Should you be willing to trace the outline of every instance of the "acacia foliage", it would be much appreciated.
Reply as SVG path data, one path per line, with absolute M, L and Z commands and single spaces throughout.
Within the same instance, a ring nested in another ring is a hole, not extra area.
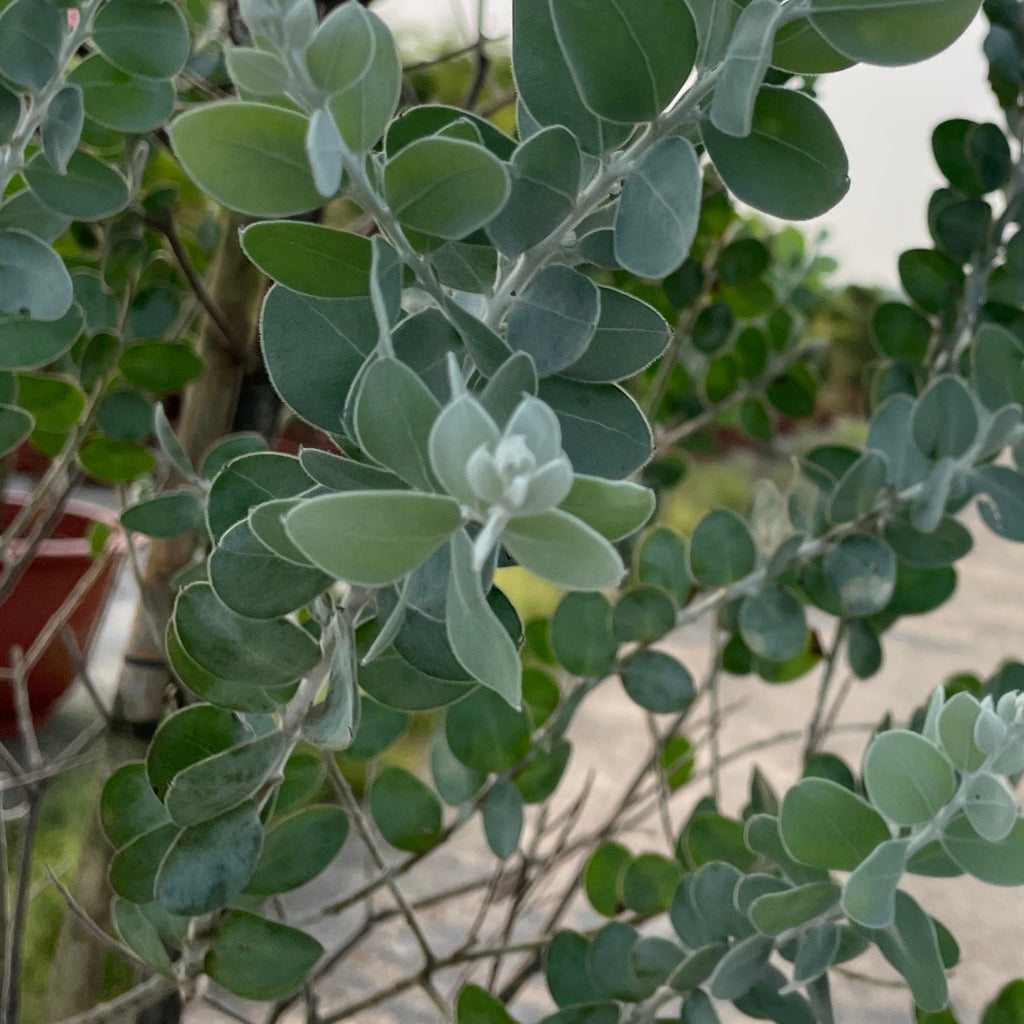
M 842 144 L 807 80 L 861 61 L 897 65 L 927 58 L 954 41 L 976 12 L 974 0 L 719 4 L 678 0 L 515 0 L 513 63 L 518 94 L 515 138 L 467 108 L 434 104 L 402 110 L 400 57 L 385 23 L 359 4 L 345 3 L 319 22 L 311 1 L 242 0 L 249 41 L 224 53 L 235 97 L 196 105 L 170 122 L 169 143 L 188 177 L 214 201 L 258 220 L 242 232 L 243 250 L 273 283 L 261 304 L 261 357 L 280 400 L 335 441 L 335 450 L 277 454 L 251 436 L 230 437 L 194 467 L 159 412 L 152 427 L 185 485 L 127 507 L 123 525 L 148 536 L 204 535 L 208 553 L 180 577 L 165 649 L 189 703 L 163 720 L 145 760 L 122 767 L 104 788 L 103 809 L 119 939 L 157 972 L 188 986 L 203 972 L 248 999 L 287 999 L 309 978 L 325 951 L 305 930 L 274 918 L 264 901 L 314 878 L 366 819 L 332 758 L 376 759 L 405 729 L 411 713 L 438 708 L 429 782 L 396 765 L 376 773 L 367 810 L 384 842 L 416 862 L 477 814 L 496 859 L 520 858 L 526 810 L 557 790 L 572 751 L 567 731 L 580 704 L 610 675 L 647 714 L 674 716 L 658 737 L 650 769 L 670 791 L 692 772 L 686 716 L 710 692 L 660 642 L 677 624 L 715 615 L 721 651 L 714 670 L 789 682 L 823 661 L 809 606 L 837 620 L 834 650 L 861 679 L 879 672 L 887 629 L 948 599 L 972 537 L 955 517 L 975 497 L 987 525 L 1009 540 L 1024 541 L 1022 266 L 1017 254 L 1020 154 L 999 126 L 947 121 L 934 134 L 935 157 L 948 182 L 929 205 L 934 247 L 902 254 L 899 273 L 909 302 L 884 302 L 872 319 L 881 358 L 866 389 L 870 424 L 864 447 L 822 445 L 801 455 L 786 490 L 763 484 L 748 518 L 715 509 L 686 538 L 650 522 L 658 494 L 679 481 L 679 448 L 701 426 L 729 419 L 765 443 L 780 420 L 813 412 L 817 365 L 804 336 L 823 268 L 791 230 L 771 235 L 737 216 L 728 195 L 784 220 L 817 217 L 845 194 L 848 168 Z M 713 999 L 783 1022 L 832 1020 L 827 971 L 875 945 L 905 979 L 921 1012 L 943 1011 L 956 941 L 899 886 L 904 873 L 971 874 L 996 885 L 1020 885 L 1024 826 L 1007 779 L 1024 769 L 1024 713 L 1010 673 L 968 692 L 936 692 L 910 729 L 886 729 L 869 746 L 860 780 L 833 757 L 777 798 L 757 777 L 742 822 L 702 802 L 667 852 L 592 841 L 581 884 L 607 926 L 538 936 L 556 1023 L 650 1019 L 675 1000 L 685 1021 L 714 1020 Z M 0 42 L 0 70 L 16 98 L 1 165 L 26 183 L 0 209 L 0 306 L 5 312 L 0 441 L 78 445 L 82 466 L 107 479 L 132 479 L 154 468 L 138 408 L 199 372 L 187 344 L 165 341 L 171 282 L 123 270 L 142 237 L 137 218 L 166 227 L 174 196 L 145 184 L 146 151 L 131 141 L 110 157 L 103 140 L 163 124 L 168 84 L 188 55 L 188 23 L 174 5 L 121 0 L 83 5 L 75 27 L 47 2 L 15 0 L 0 13 L 0 41 L 27 32 L 53 60 L 26 66 L 20 51 Z M 992 81 L 1014 132 L 1020 115 L 1020 8 L 1008 2 L 990 9 Z M 516 564 L 568 591 L 549 624 L 523 623 L 501 588 L 500 570 Z M 70 222 L 107 220 L 99 271 L 71 274 L 52 245 Z M 456 999 L 458 1024 L 506 1021 L 515 993 L 466 985 Z M 356 206 L 374 230 L 290 220 L 342 199 Z M 327 757 L 340 803 L 319 799 L 317 748 Z M 99 52 L 66 72 L 85 37 Z M 640 926 L 667 915 L 671 940 Z M 823 740 L 816 714 L 809 752 Z

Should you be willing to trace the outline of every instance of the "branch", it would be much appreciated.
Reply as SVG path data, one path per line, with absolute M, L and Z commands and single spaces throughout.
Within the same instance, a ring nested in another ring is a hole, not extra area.
M 128 948 L 117 941 L 99 926 L 77 902 L 71 893 L 57 877 L 51 866 L 47 863 L 46 870 L 52 883 L 62 898 L 67 908 L 93 938 L 133 965 L 148 972 L 152 972 L 152 966 Z
M 176 989 L 174 982 L 161 975 L 156 975 L 118 997 L 72 1017 L 65 1018 L 55 1024 L 125 1024 L 139 1013 Z
M 825 706 L 834 677 L 840 648 L 846 633 L 846 619 L 841 619 L 837 628 L 833 643 L 826 657 L 826 661 L 818 689 L 813 713 L 808 728 L 803 753 L 804 764 L 817 752 L 826 736 Z
M 417 982 L 440 1010 L 446 1020 L 450 1020 L 450 1013 L 443 999 L 430 980 L 430 975 L 438 961 L 415 912 L 406 899 L 402 891 L 393 877 L 388 876 L 387 885 L 425 958 L 424 968 L 417 976 Z M 341 772 L 333 755 L 328 751 L 322 751 L 323 759 L 327 767 L 329 777 L 336 792 L 353 821 L 369 853 L 379 870 L 387 871 L 387 864 L 373 834 L 372 830 L 347 780 Z
M 145 223 L 156 231 L 160 232 L 167 241 L 176 260 L 191 289 L 207 314 L 220 331 L 226 344 L 225 351 L 238 365 L 243 365 L 247 362 L 248 344 L 236 331 L 227 316 L 207 289 L 203 280 L 191 260 L 178 232 L 172 215 L 168 214 L 165 220 L 147 216 Z

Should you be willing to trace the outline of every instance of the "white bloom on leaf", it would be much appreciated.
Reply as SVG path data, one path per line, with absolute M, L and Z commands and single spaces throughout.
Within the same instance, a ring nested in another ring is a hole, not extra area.
M 433 471 L 444 488 L 459 500 L 467 518 L 482 525 L 473 547 L 473 565 L 479 572 L 507 525 L 514 517 L 536 515 L 557 507 L 569 495 L 574 477 L 572 465 L 561 446 L 561 431 L 556 415 L 543 401 L 528 395 L 521 400 L 502 431 L 480 402 L 465 391 L 454 396 L 435 421 L 428 444 Z

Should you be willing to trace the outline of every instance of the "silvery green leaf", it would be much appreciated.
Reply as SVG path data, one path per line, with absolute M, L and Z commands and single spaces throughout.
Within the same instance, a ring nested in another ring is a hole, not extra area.
M 953 764 L 959 771 L 974 771 L 982 766 L 987 756 L 974 744 L 974 727 L 982 709 L 979 703 L 970 693 L 960 692 L 951 697 L 942 708 L 937 720 L 934 740 L 927 731 L 923 734 L 931 742 L 942 747 Z M 942 692 L 941 686 L 937 692 Z
M 342 174 L 342 158 L 344 150 L 344 143 L 332 116 L 321 107 L 311 115 L 306 137 L 306 148 L 314 181 L 318 192 L 326 198 L 332 197 L 340 189 Z
M 982 428 L 980 446 L 977 457 L 979 461 L 986 459 L 998 453 L 1008 444 L 1012 441 L 1022 418 L 1022 408 L 1018 405 L 1014 404 L 1005 406 L 992 414 Z
M 710 113 L 712 123 L 721 131 L 741 138 L 750 134 L 755 100 L 771 58 L 775 32 L 784 13 L 783 7 L 775 0 L 754 0 L 741 13 L 732 35 L 714 92 Z
M 344 615 L 338 615 L 333 622 L 337 632 L 336 642 L 330 658 L 327 676 L 326 692 L 322 700 L 309 710 L 302 725 L 302 735 L 312 742 L 332 750 L 345 750 L 351 743 L 359 726 L 360 702 L 356 680 L 357 675 L 355 642 L 351 622 Z
M 949 457 L 943 457 L 933 464 L 921 484 L 921 489 L 914 503 L 911 516 L 914 527 L 924 533 L 929 533 L 936 529 L 942 518 L 956 478 L 956 461 Z
M 576 590 L 599 590 L 618 583 L 625 571 L 620 557 L 610 542 L 580 520 L 559 510 L 555 509 L 535 516 L 520 516 L 511 520 L 502 536 L 502 542 L 511 555 L 525 568 L 557 585 Z
M 485 503 L 491 505 L 499 504 L 504 495 L 504 484 L 495 464 L 494 455 L 482 444 L 471 456 L 466 466 L 466 479 L 471 491 Z
M 373 63 L 376 52 L 376 39 L 369 13 L 359 4 L 345 4 L 331 11 L 316 30 L 315 36 L 305 53 L 305 63 L 313 82 L 324 94 L 331 95 L 349 88 L 367 72 Z
M 532 356 L 538 375 L 548 376 L 567 368 L 584 355 L 595 333 L 600 316 L 600 294 L 597 287 L 588 277 L 562 264 L 543 269 L 512 301 L 507 318 L 507 341 L 514 350 L 527 352 Z
M 525 498 L 519 510 L 520 514 L 535 514 L 554 507 L 562 502 L 573 487 L 574 475 L 569 460 L 563 456 L 539 467 L 529 482 Z
M 907 854 L 907 840 L 891 840 L 879 844 L 866 859 L 861 862 L 846 881 L 841 900 L 842 908 L 853 921 L 870 928 L 888 928 L 895 919 L 896 889 L 906 868 Z
M 561 431 L 558 419 L 552 409 L 542 400 L 526 395 L 513 412 L 503 432 L 503 437 L 522 436 L 539 464 L 549 462 L 562 454 Z
M 162 404 L 158 403 L 154 411 L 154 430 L 160 447 L 177 470 L 187 479 L 193 480 L 197 479 L 195 471 L 189 459 L 168 420 Z
M 914 442 L 910 429 L 910 424 L 913 411 L 913 400 L 906 395 L 892 395 L 875 411 L 870 424 L 867 443 L 867 448 L 883 453 L 888 460 L 889 482 L 900 489 L 920 480 L 928 468 L 928 460 Z
M 979 835 L 990 842 L 998 842 L 1006 837 L 1013 828 L 1018 814 L 1018 807 L 1015 797 L 1002 780 L 984 771 L 968 782 L 963 795 L 965 813 L 972 826 Z
M 277 11 L 275 5 L 267 0 L 239 0 L 239 11 L 245 23 L 254 34 L 265 35 L 268 24 L 276 20 Z
M 228 73 L 238 89 L 254 96 L 277 96 L 284 92 L 288 84 L 288 72 L 282 60 L 275 54 L 252 47 L 232 46 L 225 51 L 225 57 Z
M 479 402 L 466 393 L 443 408 L 430 431 L 428 449 L 432 468 L 443 488 L 465 505 L 475 508 L 479 503 L 478 494 L 468 481 L 467 470 L 471 457 L 482 447 L 491 448 L 497 444 L 500 436 L 497 426 Z
M 372 644 L 361 660 L 362 665 L 369 664 L 392 644 L 402 627 L 412 582 L 412 574 L 406 577 L 394 606 L 388 611 Z M 382 596 L 394 593 L 390 591 L 383 591 L 378 596 L 378 609 L 377 616 L 378 622 L 385 613 L 386 609 L 383 605 Z
M 982 706 L 982 710 L 975 723 L 974 732 L 974 741 L 978 748 L 986 754 L 991 755 L 996 753 L 1006 738 L 1007 726 L 991 707 L 991 700 L 986 700 Z
M 294 50 L 302 50 L 312 41 L 317 27 L 317 12 L 313 0 L 294 0 L 283 19 L 283 27 L 287 45 Z
M 518 710 L 522 704 L 521 681 L 522 670 L 515 644 L 487 602 L 479 575 L 472 567 L 473 546 L 464 530 L 456 530 L 451 537 L 451 569 L 446 606 L 446 634 L 455 656 L 467 671 L 481 684 L 497 693 L 510 705 Z
M 660 278 L 676 270 L 686 259 L 695 235 L 700 214 L 701 176 L 697 154 L 692 144 L 684 138 L 673 136 L 663 140 L 642 156 L 626 179 L 619 201 L 614 224 L 613 251 L 615 262 L 631 272 L 643 277 Z
M 991 763 L 991 770 L 995 773 L 1005 775 L 1015 775 L 1020 772 L 1024 771 L 1024 740 L 1016 739 L 1004 744 L 1003 748 Z
M 1009 725 L 1014 724 L 1015 719 L 1018 706 L 1018 693 L 1011 691 L 1002 695 L 996 705 L 996 713 Z
M 44 152 L 51 163 L 62 174 L 66 172 L 68 162 L 78 145 L 84 122 L 83 92 L 80 86 L 71 84 L 61 89 L 51 101 L 41 132 Z

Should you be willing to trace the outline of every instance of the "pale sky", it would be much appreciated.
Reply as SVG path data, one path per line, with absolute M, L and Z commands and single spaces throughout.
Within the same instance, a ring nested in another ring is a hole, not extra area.
M 926 208 L 930 191 L 942 182 L 929 149 L 933 126 L 953 116 L 1003 124 L 986 82 L 986 64 L 981 49 L 988 23 L 981 16 L 949 50 L 927 62 L 903 68 L 885 69 L 861 65 L 820 80 L 819 97 L 835 123 L 849 154 L 852 184 L 846 199 L 811 227 L 826 227 L 831 235 L 823 250 L 839 258 L 842 279 L 870 284 L 897 284 L 896 258 L 903 249 L 927 245 Z M 510 33 L 510 0 L 379 0 L 374 9 L 400 33 L 407 48 L 421 39 L 424 52 L 430 52 L 440 43 L 475 39 L 477 13 L 482 7 L 486 34 L 497 38 Z

